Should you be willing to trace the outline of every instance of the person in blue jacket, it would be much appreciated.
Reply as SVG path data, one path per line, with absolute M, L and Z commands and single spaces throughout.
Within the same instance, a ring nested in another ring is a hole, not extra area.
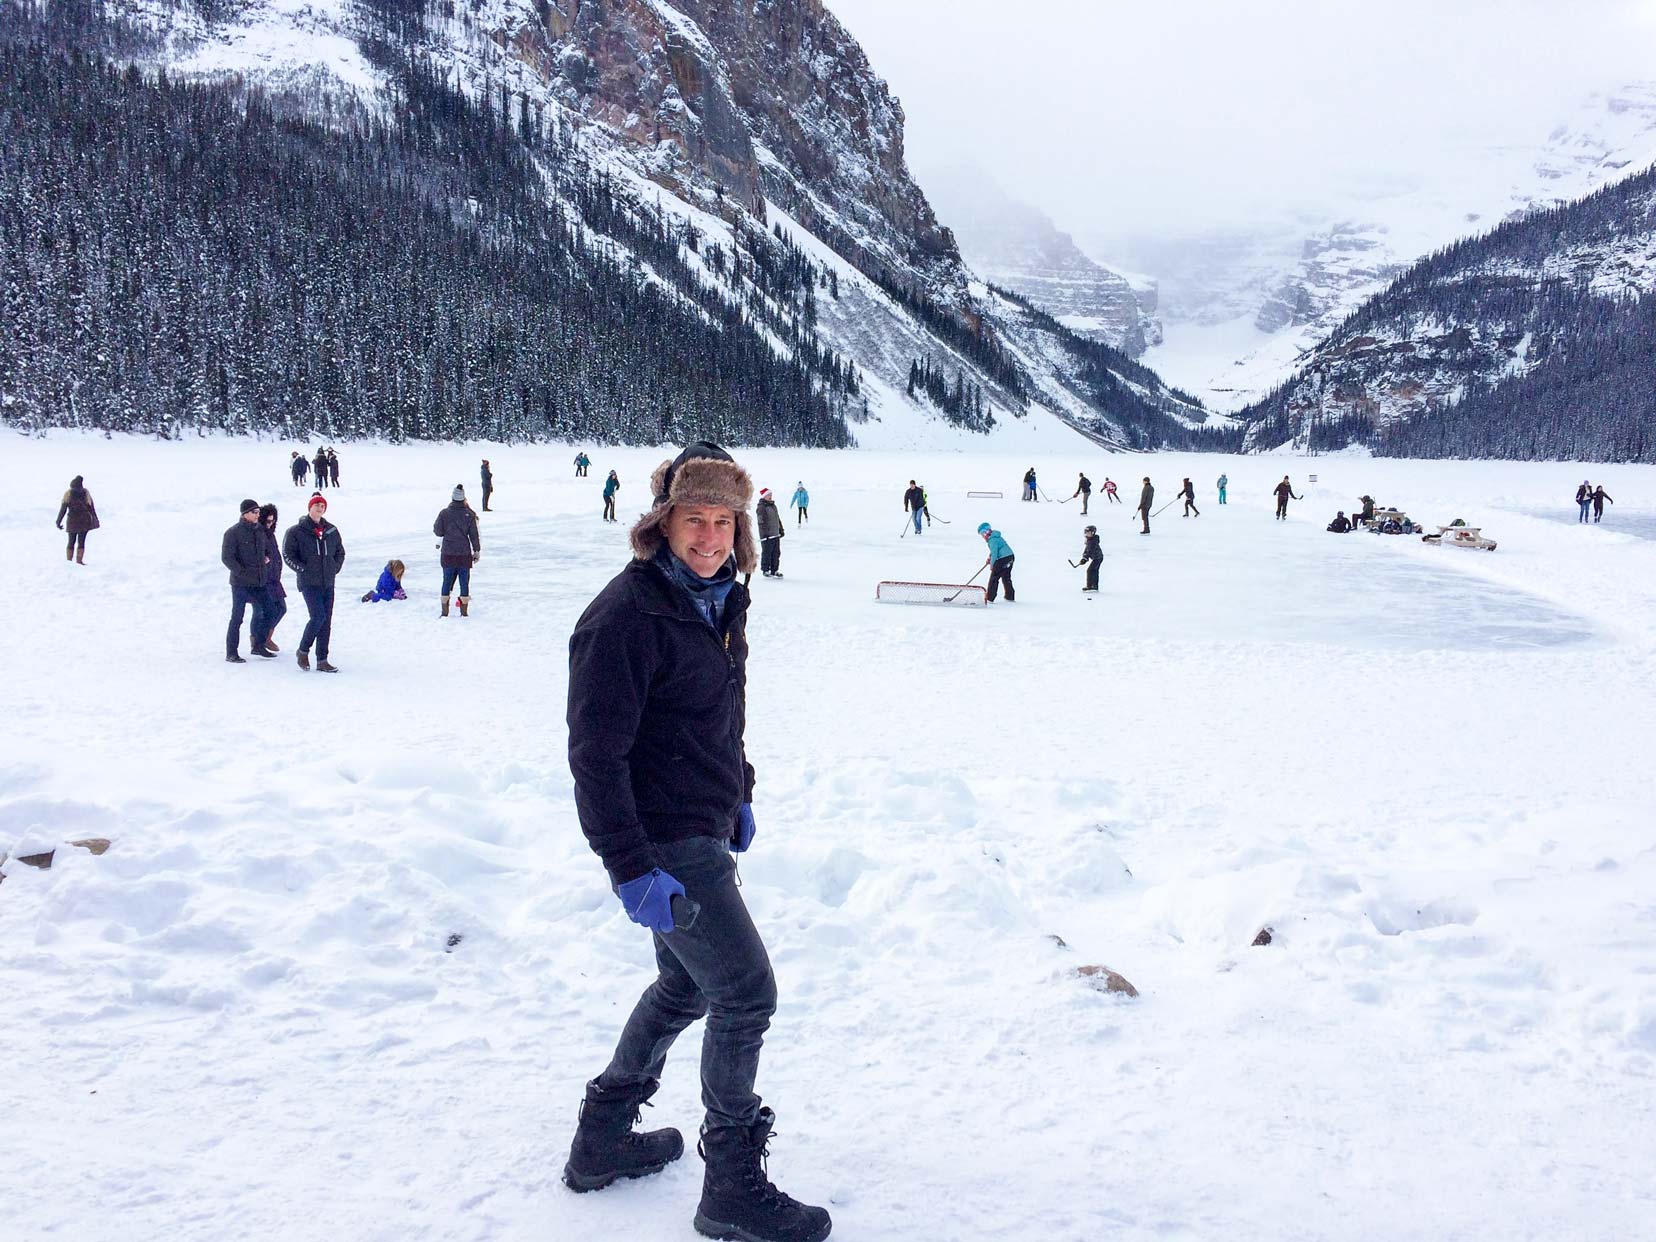
M 602 493 L 602 497 L 604 504 L 603 519 L 608 522 L 616 522 L 615 495 L 620 486 L 616 470 L 611 470 L 606 479 Z
M 394 559 L 389 561 L 381 573 L 374 588 L 362 597 L 361 602 L 376 602 L 398 600 L 406 600 L 407 596 L 402 586 L 402 580 L 406 568 L 404 562 Z
M 996 601 L 999 586 L 1004 585 L 1007 602 L 1015 602 L 1015 591 L 1011 575 L 1015 557 L 1012 550 L 999 532 L 993 529 L 988 522 L 982 522 L 977 529 L 987 544 L 988 556 L 985 564 L 991 568 L 987 591 L 988 602 Z
M 790 508 L 798 508 L 798 523 L 805 523 L 808 519 L 809 495 L 802 481 L 799 481 L 790 501 Z

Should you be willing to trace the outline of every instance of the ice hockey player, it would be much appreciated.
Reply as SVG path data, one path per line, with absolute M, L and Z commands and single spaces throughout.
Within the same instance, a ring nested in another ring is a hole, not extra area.
M 707 1018 L 700 1060 L 704 1120 L 698 1147 L 707 1164 L 694 1227 L 703 1235 L 756 1242 L 820 1242 L 832 1231 L 829 1213 L 786 1196 L 769 1181 L 765 1159 L 775 1117 L 754 1092 L 761 1047 L 777 1003 L 776 984 L 763 941 L 742 898 L 731 854 L 746 851 L 754 841 L 753 776 L 744 748 L 747 591 L 734 578 L 755 568 L 751 479 L 722 448 L 701 442 L 657 468 L 652 478 L 653 506 L 629 531 L 633 560 L 589 604 L 571 635 L 567 714 L 570 763 L 580 826 L 629 918 L 652 933 L 657 974 L 628 1017 L 608 1066 L 588 1084 L 563 1179 L 572 1190 L 587 1191 L 658 1172 L 684 1152 L 678 1130 L 635 1131 L 642 1105 L 655 1094 L 673 1041 L 690 1023 Z
M 1294 493 L 1288 476 L 1286 474 L 1283 479 L 1274 490 L 1277 499 L 1276 516 L 1277 520 L 1285 520 L 1289 498 L 1298 500 L 1303 498 Z
M 1353 528 L 1343 511 L 1338 511 L 1336 518 L 1326 527 L 1327 531 L 1335 533 L 1347 533 Z
M 757 529 L 761 552 L 761 573 L 768 577 L 782 577 L 779 567 L 780 559 L 780 543 L 785 533 L 779 511 L 769 488 L 761 489 L 755 513 Z
M 1140 533 L 1144 535 L 1151 533 L 1149 523 L 1155 492 L 1150 479 L 1147 475 L 1143 480 L 1140 500 L 1137 511 L 1142 520 L 1142 528 Z
M 988 602 L 995 602 L 999 586 L 1004 585 L 1007 602 L 1015 602 L 1015 591 L 1011 575 L 1015 558 L 1012 550 L 998 531 L 987 522 L 982 522 L 977 529 L 988 546 L 988 555 L 985 564 L 991 570 L 987 590 Z
M 1188 476 L 1183 479 L 1183 485 L 1178 497 L 1184 500 L 1184 510 L 1182 516 L 1187 517 L 1193 515 L 1200 517 L 1200 512 L 1195 505 L 1195 490 L 1191 480 Z
M 1087 515 L 1092 484 L 1082 471 L 1079 477 L 1078 487 L 1070 499 L 1080 496 L 1083 500 L 1082 515 Z
M 1118 493 L 1118 487 L 1116 483 L 1107 476 L 1103 486 L 1106 495 L 1111 503 L 1121 503 Z
M 1226 506 L 1227 500 L 1228 475 L 1222 473 L 1217 480 L 1217 489 L 1218 495 L 1217 504 Z
M 1082 589 L 1084 593 L 1097 592 L 1102 555 L 1099 537 L 1095 526 L 1089 524 L 1084 531 L 1084 548 L 1081 562 L 1086 568 L 1086 584 Z
M 802 524 L 808 521 L 809 494 L 802 481 L 799 481 L 790 501 L 790 508 L 797 508 L 797 521 Z
M 926 501 L 924 493 L 915 480 L 911 479 L 908 488 L 904 494 L 904 509 L 912 514 L 913 530 L 917 535 L 922 533 L 922 519 L 926 506 Z

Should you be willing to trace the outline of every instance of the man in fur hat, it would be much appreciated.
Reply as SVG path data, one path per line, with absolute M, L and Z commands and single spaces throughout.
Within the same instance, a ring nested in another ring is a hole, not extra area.
M 564 1180 L 579 1192 L 658 1172 L 684 1151 L 678 1130 L 635 1131 L 642 1105 L 655 1093 L 670 1045 L 688 1025 L 706 1016 L 700 1077 L 706 1114 L 699 1147 L 707 1165 L 695 1226 L 703 1235 L 763 1242 L 820 1242 L 832 1229 L 827 1211 L 794 1201 L 769 1183 L 764 1161 L 774 1116 L 754 1092 L 759 1054 L 778 997 L 768 955 L 737 888 L 734 860 L 754 840 L 753 775 L 744 751 L 747 590 L 735 578 L 755 568 L 751 480 L 721 447 L 700 442 L 658 468 L 652 478 L 653 506 L 629 532 L 634 560 L 604 588 L 582 615 L 570 640 L 569 755 L 580 825 L 630 919 L 652 931 L 658 976 L 631 1011 L 609 1066 L 587 1086 Z

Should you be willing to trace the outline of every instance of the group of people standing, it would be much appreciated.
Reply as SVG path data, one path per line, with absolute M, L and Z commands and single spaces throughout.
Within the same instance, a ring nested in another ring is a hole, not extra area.
M 335 582 L 346 556 L 340 531 L 325 518 L 329 502 L 318 492 L 311 496 L 305 516 L 277 539 L 278 512 L 275 506 L 248 499 L 241 501 L 238 521 L 223 534 L 220 559 L 229 571 L 233 606 L 226 634 L 226 661 L 239 665 L 247 662 L 239 653 L 241 627 L 250 608 L 253 613 L 249 635 L 251 655 L 273 659 L 279 652 L 272 633 L 288 609 L 281 573 L 284 563 L 293 570 L 309 615 L 296 657 L 300 669 L 310 670 L 310 652 L 314 646 L 317 656 L 316 671 L 330 673 L 339 671 L 328 661 Z
M 305 486 L 310 475 L 314 472 L 314 487 L 319 491 L 332 487 L 336 488 L 340 485 L 338 456 L 333 448 L 323 447 L 316 451 L 314 458 L 308 458 L 302 451 L 292 451 L 290 461 L 290 474 L 295 487 Z
M 1579 509 L 1578 523 L 1587 523 L 1591 513 L 1591 521 L 1596 524 L 1602 520 L 1605 502 L 1614 503 L 1613 499 L 1606 493 L 1602 483 L 1595 486 L 1584 480 L 1578 488 L 1575 498 Z

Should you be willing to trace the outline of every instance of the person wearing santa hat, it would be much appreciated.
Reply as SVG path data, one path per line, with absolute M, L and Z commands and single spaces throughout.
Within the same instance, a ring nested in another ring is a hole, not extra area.
M 755 516 L 761 551 L 761 571 L 764 576 L 780 578 L 780 542 L 785 533 L 779 511 L 769 488 L 762 488 L 756 507 Z
M 337 528 L 324 517 L 329 504 L 319 492 L 310 497 L 306 516 L 289 528 L 284 537 L 282 548 L 283 559 L 295 573 L 309 616 L 296 657 L 300 669 L 310 669 L 309 653 L 314 643 L 318 655 L 317 671 L 332 673 L 339 671 L 328 659 L 335 581 L 346 558 L 342 538 Z

